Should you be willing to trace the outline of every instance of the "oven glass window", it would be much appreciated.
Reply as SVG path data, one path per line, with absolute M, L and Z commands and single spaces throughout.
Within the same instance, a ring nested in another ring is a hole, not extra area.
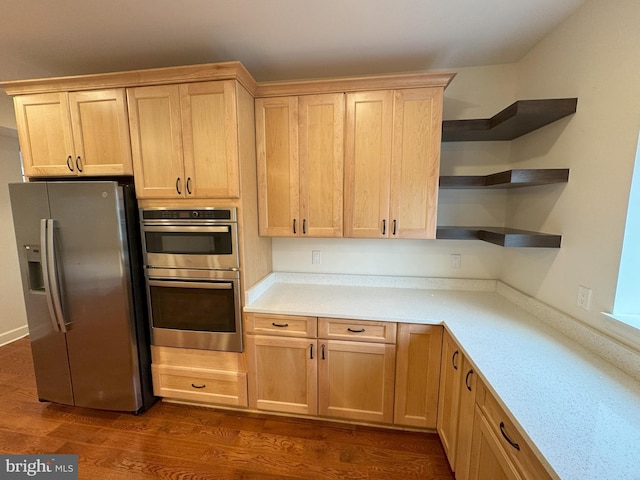
M 147 253 L 172 254 L 211 255 L 228 255 L 232 254 L 232 236 L 230 232 L 217 233 L 211 232 L 145 232 L 145 238 Z
M 187 288 L 151 286 L 150 290 L 153 324 L 155 328 L 162 328 L 182 330 L 217 332 L 236 332 L 236 326 L 234 298 L 234 288 L 228 289 Z

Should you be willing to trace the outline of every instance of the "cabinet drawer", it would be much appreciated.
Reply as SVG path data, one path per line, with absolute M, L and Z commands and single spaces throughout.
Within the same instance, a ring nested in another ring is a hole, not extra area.
M 520 434 L 515 425 L 508 417 L 502 408 L 486 388 L 482 382 L 478 380 L 477 385 L 477 403 L 491 429 L 499 440 L 502 447 L 521 475 L 523 479 L 530 480 L 551 480 L 550 476 L 535 455 L 533 451 L 526 443 L 524 437 Z
M 154 391 L 155 395 L 168 398 L 215 404 L 241 406 L 248 406 L 247 387 L 247 374 L 242 372 L 233 372 L 175 366 L 153 364 L 152 368 Z
M 350 340 L 355 341 L 396 344 L 396 323 L 388 322 L 370 321 L 324 318 L 318 318 L 318 337 L 324 339 Z
M 317 338 L 317 318 L 315 317 L 284 315 L 247 313 L 245 316 L 245 332 L 251 334 L 272 335 L 292 337 Z
M 192 349 L 157 346 L 151 346 L 152 358 L 153 364 L 160 364 L 168 366 L 176 366 L 196 368 L 219 371 L 246 372 L 246 362 L 243 353 Z

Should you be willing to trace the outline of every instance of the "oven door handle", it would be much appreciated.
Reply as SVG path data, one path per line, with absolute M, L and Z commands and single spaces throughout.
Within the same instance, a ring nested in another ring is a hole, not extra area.
M 188 288 L 194 288 L 218 290 L 233 290 L 233 282 L 204 282 L 182 281 L 153 280 L 149 279 L 148 282 L 149 286 L 161 287 Z
M 232 228 L 228 225 L 219 226 L 207 225 L 193 226 L 195 225 L 183 225 L 175 223 L 169 226 L 157 226 L 143 225 L 143 232 L 150 232 L 168 233 L 177 232 L 204 233 L 229 233 Z

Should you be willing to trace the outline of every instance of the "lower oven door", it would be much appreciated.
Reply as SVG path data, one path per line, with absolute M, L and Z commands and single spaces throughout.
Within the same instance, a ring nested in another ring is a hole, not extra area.
M 150 316 L 152 345 L 240 352 L 242 352 L 242 339 L 239 271 L 230 271 L 146 268 L 146 279 Z

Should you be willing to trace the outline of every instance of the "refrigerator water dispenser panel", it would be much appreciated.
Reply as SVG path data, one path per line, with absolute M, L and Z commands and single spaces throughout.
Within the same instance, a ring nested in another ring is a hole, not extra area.
M 45 293 L 45 288 L 41 260 L 41 251 L 39 245 L 25 245 L 24 249 L 27 261 L 28 271 L 27 270 L 29 288 L 30 292 L 34 292 Z

